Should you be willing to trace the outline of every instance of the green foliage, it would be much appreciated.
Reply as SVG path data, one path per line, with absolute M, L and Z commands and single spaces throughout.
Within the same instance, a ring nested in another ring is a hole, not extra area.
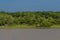
M 0 14 L 0 25 L 10 24 L 13 23 L 14 19 L 11 15 L 4 14 Z
M 1 11 L 0 14 L 0 26 L 13 24 L 24 24 L 31 25 L 35 25 L 35 27 L 40 28 L 49 28 L 53 25 L 60 24 L 60 12 L 55 12 L 49 11 L 45 12 L 47 11 L 39 12 L 41 11 L 33 12 L 7 12 Z

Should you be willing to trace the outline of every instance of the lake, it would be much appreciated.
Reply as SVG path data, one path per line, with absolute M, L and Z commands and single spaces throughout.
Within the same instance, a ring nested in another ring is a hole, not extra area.
M 60 40 L 60 29 L 0 29 L 0 40 Z

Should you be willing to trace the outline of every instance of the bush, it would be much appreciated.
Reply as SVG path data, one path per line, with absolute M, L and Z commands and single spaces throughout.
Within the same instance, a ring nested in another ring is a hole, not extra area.
M 0 27 L 1 25 L 5 25 L 8 24 L 6 25 L 13 24 L 22 24 L 35 25 L 35 26 L 40 28 L 45 27 L 47 28 L 51 26 L 56 24 L 60 24 L 60 12 L 51 12 L 49 11 L 45 12 L 47 11 L 39 12 L 41 11 L 33 12 L 6 12 L 2 11 L 1 13 L 0 11 Z
M 6 15 L 2 14 L 0 14 L 0 25 L 10 24 L 13 23 L 14 19 L 11 15 L 7 15 L 6 13 Z

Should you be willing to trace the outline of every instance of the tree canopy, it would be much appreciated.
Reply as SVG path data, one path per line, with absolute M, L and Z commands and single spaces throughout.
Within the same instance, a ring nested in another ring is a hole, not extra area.
M 7 12 L 1 11 L 0 14 L 0 26 L 13 24 L 21 24 L 34 25 L 38 28 L 39 26 L 39 28 L 44 27 L 46 27 L 51 28 L 49 27 L 56 24 L 60 24 L 60 12 L 56 12 L 48 11 L 44 11 L 40 12 L 42 11 L 32 12 Z

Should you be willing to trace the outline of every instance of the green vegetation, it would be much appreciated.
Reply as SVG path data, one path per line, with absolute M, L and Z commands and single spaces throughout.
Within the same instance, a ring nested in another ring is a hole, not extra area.
M 60 24 L 59 26 L 60 22 L 60 12 L 56 12 L 48 11 L 40 11 L 32 12 L 28 11 L 24 12 L 7 12 L 1 11 L 0 14 L 0 28 L 60 28 Z
M 51 26 L 51 28 L 60 28 L 60 24 L 55 25 Z

